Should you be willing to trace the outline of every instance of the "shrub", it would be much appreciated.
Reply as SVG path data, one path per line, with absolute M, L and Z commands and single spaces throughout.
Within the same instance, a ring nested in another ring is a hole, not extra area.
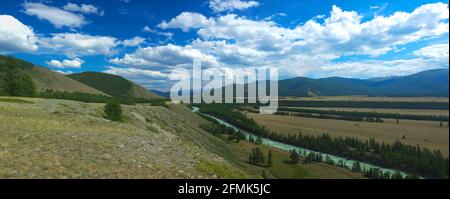
M 110 100 L 112 101 L 107 102 L 104 108 L 105 116 L 105 118 L 110 120 L 113 121 L 122 121 L 122 110 L 121 106 L 118 101 L 114 100 Z

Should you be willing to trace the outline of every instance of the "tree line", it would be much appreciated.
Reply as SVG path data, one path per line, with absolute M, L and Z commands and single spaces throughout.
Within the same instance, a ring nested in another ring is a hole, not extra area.
M 322 110 L 308 109 L 296 108 L 278 107 L 278 111 L 282 112 L 284 111 L 300 113 L 305 113 L 325 115 L 334 115 L 343 117 L 348 116 L 358 118 L 381 118 L 402 119 L 417 120 L 440 121 L 448 121 L 448 116 L 444 115 L 412 115 L 408 114 L 390 113 L 372 112 L 350 111 L 328 110 Z
M 422 109 L 445 110 L 449 110 L 449 102 L 415 102 L 393 101 L 353 101 L 349 100 L 345 101 L 332 101 L 310 100 L 279 100 L 279 106 L 298 107 L 319 107 L 342 108 L 380 108 L 403 109 Z
M 363 174 L 365 177 L 375 179 L 417 179 L 421 177 L 419 175 L 413 174 L 402 175 L 397 169 L 395 172 L 384 171 L 379 168 L 371 168 L 367 169 L 361 166 L 360 162 L 354 161 L 352 165 L 349 169 L 350 169 L 354 172 L 364 173 Z M 339 167 L 348 168 L 343 160 L 336 162 L 327 154 L 324 159 L 322 154 L 313 152 L 307 153 L 304 150 L 303 156 L 305 157 L 303 163 L 306 164 L 313 162 L 324 162 L 330 165 L 339 166 Z M 290 155 L 291 163 L 298 164 L 300 160 L 300 154 L 295 150 L 291 150 Z

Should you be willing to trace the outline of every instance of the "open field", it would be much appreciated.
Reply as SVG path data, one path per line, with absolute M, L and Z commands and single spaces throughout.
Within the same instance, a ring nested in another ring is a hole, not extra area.
M 121 106 L 124 110 L 124 123 L 111 122 L 103 118 L 103 104 L 86 103 L 64 100 L 29 98 L 10 98 L 0 97 L 0 178 L 260 178 L 260 173 L 256 175 L 246 171 L 224 159 L 220 152 L 221 148 L 227 149 L 228 145 L 221 140 L 200 129 L 197 125 L 206 121 L 192 113 L 190 109 L 182 105 L 170 105 L 170 109 L 145 105 L 127 106 Z
M 414 102 L 449 102 L 449 98 L 443 97 L 378 97 L 358 96 L 322 96 L 318 97 L 279 97 L 280 100 L 297 100 L 299 101 L 306 100 L 333 101 L 387 101 Z
M 387 113 L 394 113 L 410 115 L 444 115 L 448 116 L 450 111 L 446 110 L 439 110 L 419 109 L 399 109 L 379 108 L 339 108 L 329 107 L 331 108 L 325 107 L 285 107 L 288 108 L 299 108 L 303 109 L 320 110 L 342 111 L 346 111 L 353 112 L 353 111 L 358 112 L 366 112 Z
M 377 141 L 382 142 L 382 141 L 391 143 L 398 140 L 406 144 L 417 145 L 431 149 L 439 149 L 447 158 L 449 154 L 449 130 L 446 123 L 441 129 L 439 122 L 431 121 L 423 121 L 401 120 L 399 124 L 395 124 L 395 120 L 386 119 L 384 123 L 360 122 L 326 119 L 306 118 L 302 117 L 275 115 L 263 115 L 255 113 L 251 113 L 245 112 L 246 115 L 252 118 L 259 124 L 264 126 L 270 130 L 285 134 L 302 132 L 314 135 L 321 135 L 326 133 L 333 137 L 355 137 L 366 140 L 374 137 Z

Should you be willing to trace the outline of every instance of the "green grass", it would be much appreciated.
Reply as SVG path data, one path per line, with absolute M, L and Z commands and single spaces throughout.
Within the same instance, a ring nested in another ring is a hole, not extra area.
M 33 102 L 21 99 L 15 98 L 10 98 L 0 97 L 0 102 L 16 103 L 23 103 L 32 104 Z
M 228 179 L 236 179 L 249 178 L 249 175 L 243 172 L 228 166 L 210 162 L 206 160 L 202 160 L 197 163 L 196 168 L 198 171 L 211 174 L 211 175 L 215 175 L 218 177 Z
M 274 164 L 270 167 L 268 169 L 272 174 L 278 178 L 285 179 L 296 179 L 309 178 L 313 177 L 308 169 L 300 165 L 295 165 L 290 163 L 290 161 L 289 157 L 278 152 L 272 152 L 273 156 L 272 155 Z

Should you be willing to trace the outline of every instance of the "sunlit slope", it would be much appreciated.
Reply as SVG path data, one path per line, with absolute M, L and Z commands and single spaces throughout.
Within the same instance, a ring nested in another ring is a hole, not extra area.
M 88 85 L 112 96 L 129 97 L 149 99 L 155 98 L 159 98 L 161 97 L 151 92 L 139 85 L 124 78 L 120 76 L 98 72 L 82 72 L 84 73 L 71 74 L 67 76 L 71 78 L 84 84 Z
M 169 105 L 170 108 L 146 106 L 148 105 L 124 106 L 124 123 L 111 122 L 103 118 L 103 104 L 94 104 L 63 100 L 28 98 L 10 98 L 0 97 L 0 153 L 0 178 L 244 178 L 260 176 L 249 174 L 223 158 L 221 150 L 226 150 L 226 144 L 221 140 L 200 129 L 197 125 L 206 121 L 190 112 L 189 108 L 179 105 Z

